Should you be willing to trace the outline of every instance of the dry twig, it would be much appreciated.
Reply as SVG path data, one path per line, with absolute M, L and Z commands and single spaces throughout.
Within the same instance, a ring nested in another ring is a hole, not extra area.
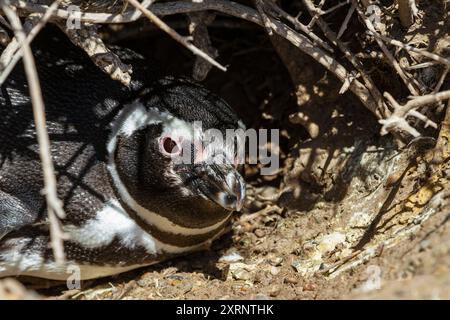
M 384 94 L 394 109 L 394 111 L 392 115 L 386 119 L 380 120 L 379 121 L 382 125 L 381 134 L 384 135 L 391 131 L 399 130 L 407 132 L 415 138 L 419 137 L 420 133 L 408 123 L 406 119 L 408 116 L 412 116 L 420 120 L 425 122 L 425 127 L 430 126 L 437 128 L 438 125 L 424 115 L 416 111 L 416 108 L 450 99 L 450 90 L 437 93 L 414 98 L 404 105 L 400 105 L 388 92 Z
M 427 51 L 422 49 L 418 49 L 410 45 L 405 44 L 399 41 L 378 33 L 371 30 L 368 30 L 369 34 L 370 34 L 379 39 L 384 41 L 389 44 L 396 46 L 403 49 L 407 51 L 410 51 L 421 55 L 431 59 L 437 62 L 445 65 L 450 66 L 450 59 L 449 59 Z
M 400 20 L 403 26 L 406 28 L 413 24 L 414 23 L 414 19 L 418 16 L 418 9 L 415 0 L 397 0 Z
M 278 6 L 276 4 L 272 3 L 272 9 L 276 12 L 282 17 L 292 24 L 296 30 L 300 30 L 312 40 L 314 44 L 318 45 L 327 50 L 330 52 L 334 52 L 333 48 L 320 38 L 320 37 L 313 33 L 311 29 L 307 26 L 301 23 L 294 17 L 290 15 L 283 10 Z M 318 20 L 320 17 L 319 15 Z
M 264 1 L 265 0 L 255 0 L 255 5 L 260 15 L 261 19 L 263 22 L 267 32 L 269 36 L 272 36 L 273 35 L 272 24 L 270 20 L 265 11 L 266 5 Z
M 50 226 L 51 243 L 56 261 L 61 264 L 65 259 L 63 244 L 64 235 L 58 217 L 64 219 L 65 215 L 62 204 L 57 195 L 57 186 L 50 149 L 50 142 L 46 126 L 45 109 L 38 77 L 33 55 L 21 23 L 19 18 L 14 9 L 6 4 L 2 4 L 2 10 L 7 17 L 14 31 L 15 36 L 19 43 L 23 52 L 23 61 L 32 103 L 41 160 L 43 169 L 44 179 L 44 187 L 43 192 L 45 196 L 47 204 L 47 209 Z
M 348 24 L 348 23 L 354 12 L 356 8 L 357 7 L 353 4 L 351 4 L 351 6 L 341 26 L 337 35 L 337 39 L 341 38 L 341 37 L 344 33 L 347 28 Z
M 187 38 L 180 35 L 166 24 L 152 12 L 143 6 L 136 0 L 126 0 L 133 6 L 138 9 L 153 23 L 169 35 L 175 40 L 184 46 L 191 51 L 191 52 L 207 61 L 221 70 L 226 72 L 226 68 L 217 62 L 201 50 L 192 44 Z
M 19 46 L 17 41 L 10 43 L 6 49 L 2 53 L 0 60 L 0 68 L 1 72 L 0 79 L 0 85 L 2 85 L 9 75 L 23 54 L 22 50 L 18 50 Z M 61 0 L 55 0 L 52 5 L 48 7 L 44 14 L 35 14 L 35 17 L 41 17 L 39 20 L 34 18 L 32 19 L 28 19 L 25 23 L 25 29 L 28 23 L 30 29 L 27 35 L 26 41 L 29 45 L 35 37 L 46 24 L 52 15 L 58 7 Z M 12 57 L 9 55 L 12 54 Z
M 388 111 L 382 96 L 380 92 L 371 78 L 365 70 L 362 64 L 359 60 L 350 50 L 346 44 L 339 40 L 337 36 L 331 29 L 325 21 L 319 16 L 316 20 L 318 24 L 325 36 L 343 52 L 348 61 L 352 62 L 351 63 L 359 73 L 364 81 L 365 85 L 370 92 L 372 98 L 376 104 L 377 108 L 375 112 L 378 118 L 382 118 L 387 115 Z M 312 16 L 316 10 L 311 0 L 302 0 L 305 6 Z M 344 80 L 344 84 L 350 85 L 349 76 Z
M 215 14 L 210 12 L 200 12 L 196 13 L 192 13 L 188 15 L 190 22 L 189 27 L 189 31 L 193 39 L 193 44 L 212 57 L 215 58 L 218 56 L 217 50 L 212 46 L 209 35 L 208 31 L 207 26 L 213 22 L 215 18 Z M 193 68 L 193 78 L 198 81 L 203 81 L 207 76 L 212 67 L 210 63 L 201 57 L 197 56 Z
M 419 90 L 414 86 L 414 82 L 406 75 L 400 65 L 396 60 L 392 54 L 383 42 L 378 36 L 375 36 L 375 40 L 383 52 L 388 61 L 391 65 L 396 71 L 399 75 L 411 93 L 411 94 L 415 96 L 419 95 Z M 370 19 L 366 16 L 359 6 L 357 0 L 352 0 L 353 5 L 354 4 L 358 14 L 366 26 L 369 31 L 373 34 L 379 35 Z
M 57 24 L 66 34 L 73 43 L 84 50 L 95 64 L 104 72 L 110 76 L 114 80 L 119 81 L 127 87 L 131 81 L 132 67 L 123 63 L 118 56 L 109 49 L 104 43 L 97 31 L 97 26 L 83 23 L 80 24 L 80 29 L 68 29 L 65 23 L 62 22 Z

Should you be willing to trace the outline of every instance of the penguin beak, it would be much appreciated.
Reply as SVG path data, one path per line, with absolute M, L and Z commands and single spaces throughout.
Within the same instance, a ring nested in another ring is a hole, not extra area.
M 202 182 L 199 186 L 199 191 L 209 199 L 222 207 L 230 211 L 241 211 L 244 201 L 246 188 L 244 179 L 238 171 L 231 165 L 222 165 L 210 164 L 208 165 L 203 165 L 197 168 L 197 174 L 201 179 Z

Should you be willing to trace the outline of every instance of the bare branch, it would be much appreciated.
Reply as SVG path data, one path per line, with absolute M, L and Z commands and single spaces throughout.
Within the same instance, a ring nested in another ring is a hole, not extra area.
M 443 91 L 438 93 L 430 94 L 418 97 L 415 98 L 411 100 L 403 107 L 405 111 L 404 112 L 423 106 L 430 104 L 439 102 L 450 99 L 450 90 L 446 90 L 448 91 Z
M 207 26 L 213 22 L 215 18 L 215 14 L 210 12 L 205 11 L 205 12 L 192 13 L 188 14 L 190 22 L 189 27 L 189 31 L 193 39 L 193 44 L 205 52 L 210 56 L 214 58 L 218 57 L 218 52 L 212 45 L 210 40 L 208 31 Z M 204 80 L 207 76 L 212 67 L 210 63 L 201 57 L 197 56 L 194 64 L 193 71 L 193 78 L 198 81 Z
M 104 72 L 110 76 L 114 80 L 119 81 L 127 87 L 131 81 L 132 67 L 123 63 L 118 56 L 111 51 L 104 43 L 97 32 L 97 26 L 81 23 L 80 29 L 68 29 L 65 22 L 57 23 L 57 24 L 66 34 L 73 43 L 84 50 L 95 64 Z
M 273 35 L 272 24 L 270 20 L 265 12 L 265 8 L 266 4 L 265 5 L 264 0 L 255 0 L 255 5 L 260 15 L 261 19 L 263 22 L 267 32 L 269 36 L 272 36 Z
M 58 198 L 57 193 L 57 186 L 50 149 L 50 142 L 46 126 L 45 109 L 38 77 L 33 55 L 30 47 L 27 41 L 26 36 L 19 18 L 13 8 L 3 4 L 2 9 L 4 13 L 7 17 L 12 27 L 23 52 L 23 61 L 32 103 L 41 160 L 42 164 L 44 179 L 44 187 L 43 192 L 46 198 L 48 215 L 50 223 L 50 233 L 52 246 L 56 261 L 60 263 L 64 262 L 65 258 L 63 247 L 63 234 L 57 217 L 64 218 L 65 214 L 61 202 Z
M 19 47 L 17 42 L 11 42 L 8 46 L 2 53 L 0 60 L 0 68 L 1 72 L 0 79 L 0 85 L 2 85 L 9 75 L 14 68 L 14 67 L 23 55 L 23 51 L 18 49 Z M 34 38 L 40 31 L 45 25 L 56 10 L 61 0 L 55 0 L 52 5 L 49 6 L 43 14 L 41 20 L 32 19 L 28 20 L 25 25 L 28 23 L 36 23 L 29 32 L 27 36 L 26 41 L 28 45 L 32 42 Z M 9 52 L 14 52 L 12 58 L 5 57 Z
M 394 109 L 394 111 L 392 115 L 386 119 L 379 120 L 381 125 L 382 123 L 381 134 L 384 135 L 391 131 L 395 131 L 398 130 L 407 132 L 416 138 L 421 134 L 409 124 L 406 119 L 408 116 L 412 116 L 420 120 L 425 122 L 425 126 L 431 126 L 437 129 L 437 124 L 424 115 L 414 110 L 420 107 L 450 99 L 450 90 L 418 97 L 411 100 L 404 105 L 400 105 L 389 93 L 385 92 L 384 96 L 388 99 Z
M 434 89 L 433 88 L 433 93 L 438 93 L 442 86 L 447 76 L 450 71 L 450 66 L 448 67 L 446 67 L 442 73 Z
M 331 52 L 334 52 L 333 48 L 318 36 L 312 32 L 312 30 L 307 26 L 301 23 L 294 17 L 290 15 L 283 10 L 279 7 L 276 4 L 272 3 L 272 9 L 275 11 L 293 25 L 296 30 L 299 30 L 303 32 L 316 44 Z
M 413 52 L 421 55 L 431 59 L 435 61 L 445 65 L 450 66 L 450 60 L 448 59 L 422 49 L 418 49 L 410 45 L 405 44 L 399 41 L 380 34 L 371 30 L 368 30 L 369 33 L 377 38 L 382 40 L 390 44 L 398 47 L 404 49 L 404 50 Z
M 411 94 L 415 96 L 419 95 L 418 89 L 413 85 L 413 81 L 406 75 L 399 64 L 380 38 L 375 36 L 375 40 L 383 52 L 389 62 L 399 75 L 411 93 Z M 367 28 L 371 33 L 378 34 L 374 26 L 370 20 L 366 16 L 363 11 L 359 8 L 357 0 L 352 0 L 352 2 L 355 6 L 359 16 L 363 21 Z
M 418 15 L 418 10 L 416 5 L 415 0 L 397 0 L 400 20 L 402 24 L 406 29 L 414 23 L 414 17 L 415 19 Z
M 348 23 L 356 8 L 357 7 L 353 4 L 352 4 L 341 26 L 337 35 L 337 39 L 341 38 L 341 37 L 344 33 L 347 28 L 348 24 Z
M 347 59 L 358 71 L 364 81 L 365 85 L 370 92 L 374 101 L 377 105 L 376 113 L 379 119 L 387 115 L 388 111 L 383 99 L 382 95 L 369 75 L 366 73 L 362 64 L 356 56 L 350 50 L 347 45 L 338 39 L 336 35 L 331 29 L 325 21 L 319 16 L 317 18 L 317 22 L 322 31 L 329 40 L 338 47 L 344 54 Z M 316 9 L 313 4 L 311 0 L 302 0 L 305 6 L 311 15 L 313 15 Z M 350 86 L 349 78 L 351 77 L 347 76 L 344 81 L 344 86 L 347 81 Z
M 152 12 L 144 7 L 136 0 L 126 0 L 133 6 L 141 11 L 148 19 L 162 30 L 171 36 L 175 40 L 184 46 L 196 55 L 197 55 L 208 61 L 210 63 L 218 68 L 223 71 L 226 71 L 226 68 L 217 62 L 205 53 L 199 49 L 190 42 L 189 42 L 187 38 L 180 35 L 166 24 Z

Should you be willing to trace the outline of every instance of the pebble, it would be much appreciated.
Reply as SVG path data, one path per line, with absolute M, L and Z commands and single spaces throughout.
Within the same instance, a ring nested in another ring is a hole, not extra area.
M 251 273 L 244 269 L 238 269 L 233 272 L 233 277 L 237 280 L 250 280 L 252 276 L 251 277 Z
M 186 278 L 184 276 L 177 274 L 172 274 L 174 275 L 170 275 L 166 277 L 166 278 L 174 280 L 182 281 Z
M 260 238 L 264 237 L 266 234 L 264 230 L 260 229 L 256 229 L 254 232 L 255 235 Z
M 154 278 L 150 277 L 146 277 L 136 281 L 136 284 L 141 287 L 146 287 L 154 283 Z
M 239 254 L 240 253 L 235 252 L 222 256 L 219 260 L 219 262 L 224 262 L 231 263 L 241 261 L 245 259 Z
M 275 297 L 279 295 L 281 291 L 281 288 L 277 285 L 275 285 L 271 287 L 269 291 L 269 295 L 272 297 Z
M 422 240 L 420 243 L 420 251 L 424 251 L 431 248 L 431 241 L 427 239 L 426 240 Z
M 285 283 L 290 284 L 297 284 L 298 282 L 298 280 L 296 278 L 292 277 L 286 277 L 284 280 Z
M 263 273 L 256 273 L 256 274 L 254 278 L 254 282 L 257 283 L 261 283 L 265 280 L 264 279 Z
M 273 265 L 270 269 L 270 273 L 275 276 L 279 274 L 280 272 L 279 268 L 278 268 L 274 266 Z
M 304 285 L 303 288 L 304 291 L 315 291 L 317 288 L 315 284 L 311 283 L 308 283 Z
M 273 266 L 280 266 L 282 264 L 283 260 L 283 258 L 281 257 L 272 257 L 268 259 L 269 264 L 271 264 Z

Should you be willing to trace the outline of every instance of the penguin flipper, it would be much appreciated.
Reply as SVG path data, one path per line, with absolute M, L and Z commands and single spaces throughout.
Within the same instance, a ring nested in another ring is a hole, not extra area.
M 32 224 L 37 219 L 38 211 L 34 212 L 27 207 L 21 200 L 7 193 L 0 190 L 0 239 L 12 231 L 20 229 L 22 227 Z

